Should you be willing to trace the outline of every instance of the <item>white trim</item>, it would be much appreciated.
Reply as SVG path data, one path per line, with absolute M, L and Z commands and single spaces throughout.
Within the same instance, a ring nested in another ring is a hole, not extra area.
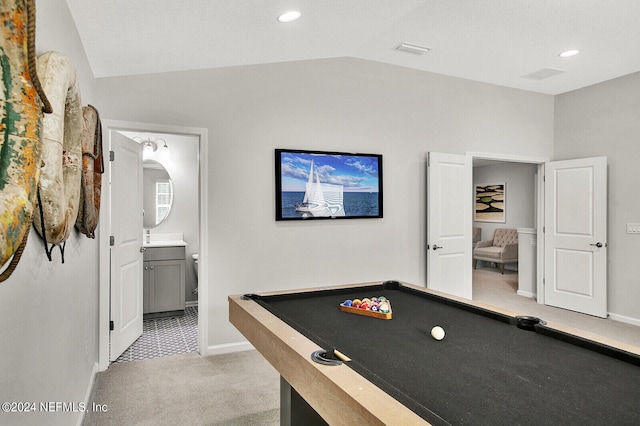
M 633 325 L 638 326 L 640 326 L 640 319 L 625 316 L 617 314 L 611 313 L 609 313 L 609 318 L 613 320 Z
M 207 151 L 208 141 L 206 128 L 200 128 L 102 119 L 103 139 L 106 143 L 107 151 L 110 150 L 110 131 L 117 130 L 188 135 L 199 137 L 199 180 L 200 184 L 199 195 L 200 216 L 199 237 L 199 253 L 200 259 L 208 259 L 208 248 L 207 205 L 206 196 L 208 188 L 208 170 Z M 109 191 L 102 191 L 101 205 L 104 213 L 101 215 L 99 241 L 99 263 L 100 267 L 99 280 L 99 313 L 98 336 L 98 371 L 105 371 L 109 365 L 109 326 L 110 308 L 109 304 L 110 294 L 110 255 L 109 240 L 111 225 Z M 207 262 L 199 261 L 199 283 L 198 301 L 199 349 L 200 353 L 208 351 L 208 287 L 208 271 Z M 107 185 L 111 183 L 110 168 L 106 166 L 103 180 Z
M 250 350 L 256 350 L 247 340 L 242 342 L 215 345 L 207 347 L 206 352 L 200 354 L 203 356 L 208 356 L 225 354 L 245 351 Z
M 84 422 L 85 415 L 88 411 L 90 406 L 93 390 L 95 379 L 95 377 L 98 371 L 98 363 L 96 362 L 93 367 L 90 379 L 85 395 L 84 400 L 83 400 L 85 404 L 86 410 L 81 412 L 76 425 L 81 426 Z
M 537 294 L 529 292 L 521 290 L 517 290 L 517 295 L 525 297 L 535 299 Z
M 534 164 L 542 164 L 550 161 L 549 157 L 532 157 L 499 153 L 468 152 L 465 154 L 473 158 L 509 162 L 514 162 Z
M 196 300 L 194 301 L 186 301 L 185 303 L 185 307 L 197 307 L 198 305 L 198 301 Z

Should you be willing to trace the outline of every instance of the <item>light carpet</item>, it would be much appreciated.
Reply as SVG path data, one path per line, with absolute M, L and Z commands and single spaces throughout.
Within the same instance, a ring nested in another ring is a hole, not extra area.
M 111 364 L 107 371 L 97 374 L 91 403 L 83 424 L 87 426 L 96 425 L 227 425 L 231 426 L 252 425 L 279 425 L 279 375 L 255 350 L 207 357 L 202 357 L 196 352 L 146 360 L 140 360 L 123 363 Z M 102 413 L 90 411 L 94 403 L 106 406 L 107 411 Z
M 502 276 L 497 268 L 486 267 L 473 270 L 473 300 L 510 310 L 522 315 L 529 315 L 538 317 L 548 322 L 558 323 L 640 347 L 640 327 L 614 320 L 596 317 L 567 310 L 539 304 L 534 299 L 517 295 L 518 279 L 517 272 L 506 270 Z

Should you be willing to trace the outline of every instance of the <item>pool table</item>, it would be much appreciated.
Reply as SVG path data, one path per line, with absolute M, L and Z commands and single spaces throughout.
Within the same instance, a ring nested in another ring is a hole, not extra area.
M 422 424 L 446 425 L 465 424 L 497 425 L 640 424 L 640 348 L 515 313 L 397 281 L 387 281 L 257 294 L 229 296 L 229 320 L 281 375 L 281 424 L 395 424 L 399 425 Z M 345 312 L 338 307 L 343 301 L 381 296 L 390 300 L 391 320 Z M 433 339 L 430 332 L 434 326 L 441 326 L 446 334 L 442 340 Z M 334 348 L 351 360 L 347 361 L 333 360 Z M 327 354 L 313 361 L 312 353 Z

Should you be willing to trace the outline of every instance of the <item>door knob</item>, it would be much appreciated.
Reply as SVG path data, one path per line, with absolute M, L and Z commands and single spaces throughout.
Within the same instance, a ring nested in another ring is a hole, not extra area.
M 140 253 L 144 253 L 146 251 L 146 247 L 140 247 Z
M 603 244 L 600 242 L 598 242 L 594 244 L 589 244 L 592 246 L 598 247 L 599 248 L 603 247 Z
M 433 245 L 433 249 L 434 251 L 438 249 L 443 248 L 443 247 L 435 245 Z

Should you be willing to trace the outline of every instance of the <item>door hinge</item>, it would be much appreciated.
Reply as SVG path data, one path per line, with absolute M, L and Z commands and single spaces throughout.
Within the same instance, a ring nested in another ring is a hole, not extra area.
M 115 152 L 113 151 L 109 151 L 109 161 L 114 161 L 115 159 Z
M 115 244 L 115 237 L 113 236 L 108 237 L 110 238 L 110 246 L 114 246 Z
M 114 329 L 114 322 L 112 321 L 109 322 L 109 327 L 110 331 L 113 331 Z

